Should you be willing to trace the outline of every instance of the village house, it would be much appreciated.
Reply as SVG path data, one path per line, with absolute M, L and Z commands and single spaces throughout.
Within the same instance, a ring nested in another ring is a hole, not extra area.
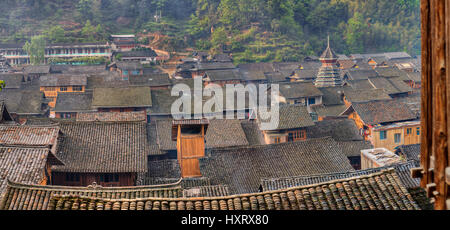
M 78 114 L 82 112 L 97 111 L 91 107 L 93 95 L 93 91 L 88 91 L 84 92 L 67 92 L 59 93 L 55 103 L 55 107 L 52 109 L 55 114 L 55 118 L 62 118 L 66 119 L 73 118 L 77 118 Z
M 158 55 L 156 53 L 153 49 L 147 49 L 141 48 L 140 50 L 126 51 L 118 52 L 114 53 L 114 56 L 113 61 L 137 61 L 141 63 L 142 64 L 146 64 L 155 63 Z
M 234 69 L 230 70 L 218 70 L 206 71 L 203 77 L 204 85 L 206 86 L 211 83 L 216 84 L 221 86 L 225 86 L 227 84 L 240 84 L 242 81 L 242 77 L 240 73 L 237 69 Z
M 1 54 L 0 55 L 0 74 L 9 73 L 15 72 L 14 71 L 14 70 L 9 63 L 5 57 Z
M 59 138 L 56 156 L 64 162 L 65 166 L 56 166 L 52 167 L 53 185 L 76 186 L 86 186 L 90 185 L 94 182 L 104 187 L 132 186 L 136 185 L 137 173 L 145 172 L 147 167 L 148 142 L 146 132 L 146 122 L 60 122 L 60 128 L 61 134 Z
M 44 93 L 46 98 L 47 98 L 51 101 L 47 104 L 52 108 L 56 107 L 55 106 L 58 95 L 58 93 L 63 92 L 77 92 L 81 93 L 84 92 L 87 84 L 87 75 L 83 74 L 48 74 L 50 75 L 41 76 L 39 81 L 40 85 L 40 91 Z M 54 113 L 51 114 L 54 115 Z
M 277 128 L 273 129 L 261 129 L 263 133 L 265 142 L 267 144 L 281 143 L 298 141 L 307 139 L 307 128 L 315 125 L 305 105 L 280 105 L 279 110 L 279 122 Z M 260 117 L 269 117 L 258 113 L 258 117 L 257 120 L 259 124 L 266 121 Z
M 347 157 L 349 161 L 353 168 L 357 170 L 361 168 L 361 158 L 360 151 L 364 149 L 369 149 L 374 147 L 369 141 L 365 141 L 354 121 L 350 119 L 341 118 L 339 119 L 326 120 L 315 122 L 315 125 L 307 128 L 308 139 L 313 138 L 318 138 L 331 137 L 335 140 L 342 151 Z
M 348 107 L 353 103 L 365 102 L 383 100 L 391 100 L 392 98 L 382 89 L 357 90 L 351 89 L 346 89 L 343 93 L 343 98 L 344 102 L 348 109 Z
M 334 87 L 324 87 L 318 88 L 321 93 L 322 91 L 322 104 L 318 105 L 314 105 L 310 106 L 311 111 L 310 112 L 311 118 L 312 116 L 313 121 L 319 121 L 340 118 L 342 118 L 341 113 L 348 107 L 344 103 L 343 98 L 343 94 L 344 90 L 351 88 L 348 86 L 336 86 Z
M 20 88 L 5 88 L 0 91 L 0 101 L 3 101 L 8 108 L 11 115 L 15 120 L 21 123 L 32 117 L 48 117 L 50 113 L 50 109 L 48 105 L 49 101 L 45 96 L 43 92 L 40 92 L 38 88 L 35 89 L 25 88 L 23 86 Z
M 28 65 L 24 67 L 23 68 L 23 72 L 24 74 L 29 80 L 34 79 L 39 79 L 41 76 L 46 75 L 51 73 L 51 70 L 50 65 Z
M 151 91 L 150 87 L 129 87 L 125 88 L 94 88 L 92 102 L 91 107 L 98 110 L 100 112 L 121 112 L 142 111 L 146 111 L 153 106 L 152 105 Z
M 61 44 L 57 43 L 53 44 L 50 44 L 45 47 L 45 63 L 49 63 L 50 59 L 58 58 L 59 59 L 67 59 L 83 57 L 102 57 L 108 59 L 111 57 L 111 48 L 109 44 L 102 42 L 96 43 L 79 43 Z M 16 66 L 21 65 L 30 64 L 29 56 L 23 48 L 24 44 L 2 44 L 0 47 L 0 53 L 3 53 L 5 57 L 11 65 Z
M 59 133 L 59 126 L 36 126 L 22 125 L 11 123 L 2 123 L 0 126 L 0 168 L 1 172 L 0 179 L 0 199 L 6 191 L 8 180 L 29 184 L 38 184 L 42 185 L 51 184 L 53 180 L 51 167 L 57 165 L 63 165 L 63 162 L 56 156 L 57 140 Z M 7 109 L 3 107 L 3 115 L 7 115 Z M 5 116 L 1 116 L 5 119 L 9 119 Z
M 391 151 L 395 151 L 398 146 L 403 145 L 420 144 L 420 138 L 421 128 L 420 121 L 410 121 L 406 122 L 399 122 L 388 125 L 380 126 L 375 126 L 373 129 L 373 133 L 372 142 L 375 148 L 385 148 Z
M 407 105 L 401 102 L 394 100 L 381 100 L 375 101 L 353 103 L 349 108 L 341 114 L 349 117 L 348 118 L 354 120 L 361 133 L 365 139 L 371 141 L 375 146 L 375 135 L 379 134 L 374 131 L 374 129 L 378 129 L 381 127 L 393 124 L 399 122 L 412 121 L 417 119 L 417 115 L 410 110 Z
M 130 35 L 111 35 L 110 38 L 112 42 L 111 44 L 112 50 L 117 51 L 130 51 L 135 48 L 136 48 L 135 35 Z
M 313 83 L 299 82 L 292 82 L 288 83 L 279 83 L 280 98 L 280 102 L 288 104 L 301 104 L 307 106 L 318 105 L 322 104 L 322 99 L 323 93 L 314 86 Z
M 215 149 L 211 150 L 206 157 L 200 159 L 200 171 L 202 176 L 210 179 L 212 184 L 219 185 L 228 185 L 231 193 L 236 194 L 251 193 L 261 191 L 260 184 L 260 180 L 264 178 L 285 177 L 303 175 L 309 175 L 321 173 L 327 173 L 346 172 L 354 170 L 350 164 L 347 158 L 334 140 L 330 136 L 325 138 L 309 139 L 302 141 L 266 145 L 252 146 L 246 146 L 231 148 Z
M 140 61 L 116 61 L 107 66 L 110 71 L 116 71 L 119 73 L 123 80 L 128 80 L 130 75 L 143 75 L 144 73 L 144 68 Z

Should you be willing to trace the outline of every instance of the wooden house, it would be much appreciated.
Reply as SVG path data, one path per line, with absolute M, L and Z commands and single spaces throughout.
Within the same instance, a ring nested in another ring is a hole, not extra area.
M 129 35 L 111 35 L 110 38 L 112 42 L 111 46 L 113 50 L 120 51 L 130 51 L 136 47 L 135 37 L 136 36 L 131 34 Z
M 140 61 L 116 61 L 107 66 L 110 71 L 116 71 L 119 73 L 123 80 L 128 80 L 129 76 L 134 75 L 143 75 L 144 73 L 144 68 Z
M 354 120 L 362 135 L 364 136 L 365 140 L 370 140 L 373 144 L 374 138 L 374 128 L 387 125 L 398 122 L 416 120 L 418 115 L 411 111 L 407 105 L 399 101 L 395 100 L 381 100 L 377 101 L 373 101 L 354 103 L 340 115 L 345 115 L 350 119 Z
M 267 144 L 281 143 L 298 141 L 307 139 L 307 128 L 315 125 L 305 106 L 301 105 L 280 105 L 279 110 L 279 121 L 277 127 L 273 129 L 265 129 L 260 127 L 263 133 L 265 142 Z M 261 113 L 258 113 L 258 124 L 261 124 L 263 122 L 270 122 L 261 118 L 270 116 L 266 115 L 261 115 Z
M 146 172 L 147 168 L 147 161 L 148 147 L 146 122 L 60 122 L 61 131 L 56 156 L 66 164 L 63 166 L 52 166 L 53 185 L 76 186 L 87 186 L 96 183 L 104 187 L 125 186 L 136 186 L 137 174 Z
M 411 121 L 407 122 L 399 122 L 386 125 L 374 126 L 373 131 L 372 142 L 375 148 L 385 148 L 391 151 L 395 151 L 398 146 L 403 145 L 420 144 L 420 133 L 421 135 L 420 121 Z
M 387 61 L 385 57 L 372 57 L 368 59 L 368 63 L 373 69 L 378 68 L 388 67 Z
M 56 156 L 57 140 L 59 133 L 59 126 L 33 126 L 13 124 L 0 124 L 0 166 L 2 173 L 0 177 L 0 198 L 6 190 L 7 179 L 12 181 L 33 184 L 39 184 L 43 185 L 50 184 L 53 182 L 51 167 L 57 165 L 63 165 L 63 162 Z
M 48 74 L 50 75 L 40 76 L 40 91 L 44 93 L 46 98 L 50 99 L 50 102 L 47 104 L 52 108 L 54 108 L 57 100 L 58 93 L 63 92 L 84 92 L 87 84 L 87 74 Z
M 179 163 L 180 161 L 181 175 L 183 177 L 198 177 L 202 176 L 200 170 L 199 159 L 205 156 L 205 135 L 208 127 L 209 121 L 205 119 L 200 120 L 174 120 L 172 124 L 172 140 L 177 140 L 177 158 Z
M 79 113 L 84 112 L 97 111 L 91 107 L 93 94 L 92 91 L 87 91 L 85 92 L 59 92 L 53 111 L 55 114 L 55 118 L 62 118 L 66 119 L 71 118 L 76 118 Z
M 300 104 L 305 106 L 320 105 L 322 104 L 322 99 L 323 93 L 315 87 L 313 83 L 309 82 L 292 82 L 288 83 L 279 83 L 280 98 L 280 102 L 288 104 Z

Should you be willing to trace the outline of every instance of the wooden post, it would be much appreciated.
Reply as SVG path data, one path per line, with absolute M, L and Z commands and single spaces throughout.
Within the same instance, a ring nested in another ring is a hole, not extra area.
M 435 203 L 435 209 L 443 210 L 447 208 L 446 201 L 448 198 L 448 186 L 445 182 L 445 170 L 449 165 L 449 157 L 448 146 L 450 127 L 448 124 L 450 113 L 450 72 L 446 70 L 450 65 L 450 0 L 421 0 L 422 54 L 422 105 L 421 124 L 422 128 L 421 145 L 421 167 L 420 174 L 416 169 L 415 173 L 421 177 L 421 187 L 426 188 L 430 197 L 432 197 Z

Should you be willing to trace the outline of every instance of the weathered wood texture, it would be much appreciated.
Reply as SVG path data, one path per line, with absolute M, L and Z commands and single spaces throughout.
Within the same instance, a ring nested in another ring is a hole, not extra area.
M 448 124 L 450 113 L 450 74 L 447 70 L 450 66 L 450 54 L 449 50 L 450 42 L 450 0 L 421 0 L 422 57 L 422 109 L 421 124 L 422 128 L 421 147 L 421 154 L 422 176 L 421 186 L 427 189 L 429 195 L 433 197 L 436 209 L 446 209 L 450 207 L 446 207 L 446 199 L 448 199 L 448 186 L 445 181 L 445 168 L 449 166 L 449 156 L 448 145 L 450 128 Z

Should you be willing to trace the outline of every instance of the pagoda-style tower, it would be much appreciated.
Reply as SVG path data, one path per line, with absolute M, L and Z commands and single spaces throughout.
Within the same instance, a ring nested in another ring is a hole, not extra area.
M 342 81 L 340 75 L 340 70 L 336 65 L 338 57 L 332 50 L 330 47 L 329 36 L 328 38 L 328 44 L 326 49 L 320 57 L 319 59 L 322 63 L 322 64 L 321 68 L 320 68 L 316 79 L 314 83 L 316 87 L 325 87 L 342 86 Z

